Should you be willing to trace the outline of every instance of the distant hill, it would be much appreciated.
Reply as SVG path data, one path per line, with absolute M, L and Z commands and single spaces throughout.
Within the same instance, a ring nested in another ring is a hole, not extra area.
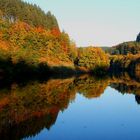
M 109 53 L 111 48 L 112 47 L 100 47 L 101 49 L 107 53 Z
M 140 43 L 135 41 L 131 41 L 129 42 L 125 42 L 115 46 L 111 47 L 101 47 L 104 52 L 105 50 L 105 53 L 108 53 L 112 55 L 120 55 L 135 54 L 133 55 L 140 53 Z
M 140 42 L 132 41 L 128 42 L 125 42 L 111 48 L 111 49 L 110 53 L 113 54 L 119 55 L 119 54 L 123 55 L 132 54 L 136 54 L 140 53 Z
M 112 55 L 122 55 L 133 54 L 134 55 L 140 53 L 140 32 L 137 36 L 136 41 L 132 41 L 126 42 L 121 43 L 115 46 L 109 47 L 104 46 L 106 47 L 99 47 L 102 48 L 102 50 L 103 50 L 107 53 L 111 54 Z
M 101 47 L 105 52 L 110 54 L 113 55 L 122 55 L 133 54 L 134 55 L 140 53 L 140 33 L 139 33 L 136 39 L 136 41 L 134 41 L 124 42 L 115 46 L 111 47 Z
M 13 22 L 17 20 L 19 20 L 23 22 L 25 22 L 29 24 L 35 26 L 39 26 L 48 29 L 59 28 L 57 21 L 54 15 L 51 14 L 51 12 L 48 12 L 47 14 L 36 5 L 34 3 L 34 5 L 24 2 L 20 0 L 0 0 L 0 9 L 4 16 L 3 18 L 7 19 L 11 22 Z

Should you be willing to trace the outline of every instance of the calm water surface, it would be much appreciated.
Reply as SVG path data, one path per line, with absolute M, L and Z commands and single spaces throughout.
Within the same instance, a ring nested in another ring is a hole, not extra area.
M 0 106 L 0 138 L 4 139 L 8 139 L 39 140 L 94 140 L 92 139 L 101 140 L 105 139 L 110 140 L 140 140 L 140 104 L 139 106 L 140 99 L 140 83 L 136 80 L 131 78 L 127 75 L 122 75 L 124 76 L 118 78 L 114 77 L 99 79 L 92 77 L 86 76 L 60 80 L 62 79 L 52 79 L 48 81 L 40 83 L 41 82 L 30 82 L 25 85 L 12 84 L 9 88 L 7 87 L 1 89 Z

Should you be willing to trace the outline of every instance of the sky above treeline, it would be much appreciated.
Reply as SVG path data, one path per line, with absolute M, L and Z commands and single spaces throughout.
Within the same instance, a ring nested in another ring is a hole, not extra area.
M 140 0 L 68 0 L 23 0 L 30 3 L 36 4 L 42 8 L 45 12 L 50 11 L 55 15 L 57 19 L 61 29 L 62 30 L 66 31 L 75 42 L 76 42 L 77 46 L 87 46 L 91 45 L 98 46 L 112 46 L 120 43 L 126 41 L 135 40 L 135 39 L 137 35 L 140 31 Z

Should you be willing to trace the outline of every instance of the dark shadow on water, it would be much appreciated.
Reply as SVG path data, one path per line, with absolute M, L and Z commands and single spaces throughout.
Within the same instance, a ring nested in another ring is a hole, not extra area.
M 38 64 L 26 64 L 28 63 L 22 60 L 21 60 L 17 63 L 14 64 L 11 60 L 12 59 L 0 59 L 0 87 L 4 86 L 5 85 L 10 85 L 15 82 L 19 84 L 22 84 L 27 83 L 30 81 L 40 81 L 38 82 L 46 81 L 53 78 L 54 79 L 62 79 L 69 78 L 74 76 L 78 76 L 84 73 L 86 73 L 85 72 L 78 69 L 74 69 L 70 67 L 60 66 L 56 66 L 50 67 L 46 64 L 42 63 Z

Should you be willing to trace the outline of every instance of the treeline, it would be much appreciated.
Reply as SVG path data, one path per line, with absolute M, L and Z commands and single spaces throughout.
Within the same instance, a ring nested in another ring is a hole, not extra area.
M 18 20 L 28 23 L 30 25 L 36 26 L 38 27 L 42 27 L 47 29 L 51 29 L 55 28 L 59 29 L 59 27 L 56 19 L 54 15 L 51 14 L 51 12 L 45 13 L 41 8 L 34 4 L 34 5 L 24 2 L 20 0 L 0 0 L 0 9 L 3 14 L 3 18 L 9 20 L 10 22 L 14 22 Z
M 121 55 L 134 54 L 134 55 L 140 53 L 140 42 L 132 41 L 128 42 L 125 42 L 116 46 L 112 47 L 110 50 L 111 55 Z
M 125 42 L 112 47 L 111 48 L 107 47 L 102 47 L 102 48 L 105 52 L 110 54 L 111 55 L 126 55 L 131 54 L 135 55 L 139 53 L 140 53 L 140 32 L 137 36 L 136 40 L 134 41 Z

